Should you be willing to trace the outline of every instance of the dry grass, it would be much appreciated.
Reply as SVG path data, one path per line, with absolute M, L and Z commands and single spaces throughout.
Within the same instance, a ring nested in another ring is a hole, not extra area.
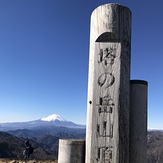
M 0 159 L 0 163 L 58 163 L 58 161 L 56 160 L 15 160 L 11 159 L 13 160 L 9 159 Z

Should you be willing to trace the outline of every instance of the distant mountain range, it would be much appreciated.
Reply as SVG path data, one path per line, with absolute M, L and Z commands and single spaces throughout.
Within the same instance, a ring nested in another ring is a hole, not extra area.
M 6 158 L 23 159 L 22 151 L 23 151 L 25 146 L 24 143 L 25 140 L 29 140 L 29 141 L 34 148 L 34 152 L 31 156 L 31 159 L 57 159 L 58 151 L 59 139 L 85 139 L 86 131 L 86 126 L 77 124 L 66 120 L 60 116 L 55 114 L 50 115 L 50 116 L 33 121 L 27 122 L 2 123 L 0 123 L 0 158 Z M 147 153 L 147 163 L 163 163 L 163 130 L 153 129 L 149 129 L 147 139 L 148 144 L 147 145 L 148 150 Z
M 163 129 L 160 129 L 154 128 L 152 129 L 148 129 L 149 132 L 156 131 L 158 131 L 163 132 Z
M 21 129 L 5 131 L 5 132 L 0 131 L 0 158 L 8 158 L 23 159 L 23 157 L 22 152 L 25 147 L 24 141 L 27 139 L 34 148 L 34 151 L 30 158 L 33 159 L 57 159 L 58 155 L 58 151 L 59 139 L 85 139 L 85 132 L 86 134 L 85 128 L 71 128 L 55 126 L 44 126 L 42 127 L 38 127 L 30 129 Z
M 54 114 L 50 115 L 50 116 L 33 121 L 25 122 L 4 123 L 0 123 L 0 158 L 9 158 L 22 159 L 23 157 L 22 152 L 25 146 L 24 143 L 25 140 L 28 140 L 34 148 L 34 152 L 31 157 L 31 159 L 57 159 L 58 153 L 58 149 L 59 139 L 85 139 L 86 130 L 86 126 L 73 123 L 73 122 L 65 120 L 65 119 L 58 115 Z
M 37 134 L 37 136 L 33 129 L 33 131 L 27 129 L 11 131 L 11 133 L 0 132 L 0 158 L 2 158 L 23 159 L 22 151 L 23 151 L 25 146 L 24 144 L 24 140 L 29 140 L 31 144 L 34 148 L 34 151 L 30 158 L 33 159 L 43 159 L 41 160 L 57 159 L 58 153 L 58 143 L 59 139 L 65 138 L 70 139 L 81 139 L 85 138 L 85 129 L 76 129 L 61 127 L 55 127 L 53 131 L 54 132 L 48 133 L 48 130 L 46 130 L 45 134 L 40 134 L 42 135 Z M 147 163 L 162 163 L 163 161 L 163 132 L 155 131 L 150 131 L 152 132 L 148 132 L 147 141 Z M 23 136 L 29 138 L 22 138 Z M 13 135 L 18 135 L 16 136 Z
M 42 127 L 59 126 L 73 128 L 85 128 L 85 125 L 76 124 L 70 121 L 65 120 L 65 119 L 60 116 L 56 114 L 53 114 L 47 117 L 32 121 L 26 122 L 22 122 L 0 123 L 0 131 L 16 130 L 19 129 L 29 129 Z

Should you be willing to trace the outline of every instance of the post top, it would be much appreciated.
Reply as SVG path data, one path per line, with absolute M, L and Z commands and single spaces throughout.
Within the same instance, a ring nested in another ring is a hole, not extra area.
M 85 139 L 59 139 L 59 142 L 66 145 L 81 145 L 85 143 Z
M 93 10 L 92 15 L 94 12 L 94 11 L 104 7 L 110 7 L 108 6 L 117 7 L 125 8 L 131 12 L 129 8 L 126 6 L 116 3 L 106 3 L 108 4 L 104 4 L 97 7 Z
M 148 85 L 148 82 L 144 80 L 130 80 L 130 84 L 141 84 Z

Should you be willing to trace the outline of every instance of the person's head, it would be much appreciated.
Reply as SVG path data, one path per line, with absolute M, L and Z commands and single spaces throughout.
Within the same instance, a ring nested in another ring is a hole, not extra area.
M 29 145 L 29 141 L 25 141 L 25 145 Z

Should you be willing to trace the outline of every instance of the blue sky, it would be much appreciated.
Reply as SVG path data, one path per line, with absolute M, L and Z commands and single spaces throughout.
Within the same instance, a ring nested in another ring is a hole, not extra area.
M 100 5 L 108 3 L 118 3 L 129 7 L 132 13 L 132 42 L 131 65 L 131 79 L 139 79 L 148 81 L 148 128 L 163 128 L 163 106 L 162 102 L 163 98 L 163 43 L 162 39 L 163 31 L 163 0 L 119 0 L 115 1 L 105 0 L 0 0 L 0 122 L 8 122 L 27 121 L 39 119 L 50 115 L 54 113 L 60 115 L 66 119 L 77 123 L 86 124 L 87 96 L 88 70 L 89 48 L 90 16 L 93 10 Z

